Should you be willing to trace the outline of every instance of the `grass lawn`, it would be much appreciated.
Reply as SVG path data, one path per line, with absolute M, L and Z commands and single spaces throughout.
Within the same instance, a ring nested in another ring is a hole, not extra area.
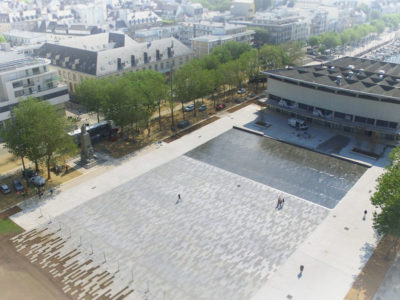
M 8 218 L 6 219 L 0 220 L 0 234 L 14 233 L 18 233 L 22 231 L 22 228 L 17 225 L 9 219 Z

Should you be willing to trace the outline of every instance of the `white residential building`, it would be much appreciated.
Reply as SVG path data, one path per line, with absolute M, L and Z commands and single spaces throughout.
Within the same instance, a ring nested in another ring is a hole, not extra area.
M 49 70 L 50 60 L 41 58 L 26 57 L 10 52 L 0 52 L 0 126 L 4 125 L 4 121 L 10 119 L 10 112 L 13 107 L 17 105 L 20 100 L 24 99 L 28 96 L 48 101 L 58 109 L 63 108 L 65 102 L 69 101 L 69 98 L 67 86 L 58 82 L 57 76 L 57 72 Z

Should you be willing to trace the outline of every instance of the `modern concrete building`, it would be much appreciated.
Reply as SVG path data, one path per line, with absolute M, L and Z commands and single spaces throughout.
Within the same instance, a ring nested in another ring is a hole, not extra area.
M 44 33 L 32 32 L 17 30 L 12 30 L 7 32 L 3 33 L 3 35 L 7 41 L 12 46 L 32 45 L 46 42 L 46 34 Z
M 301 118 L 309 122 L 321 124 L 327 127 L 342 129 L 345 131 L 376 138 L 394 141 L 400 139 L 400 65 L 365 59 L 346 57 L 322 65 L 291 68 L 264 72 L 268 79 L 268 86 L 267 90 L 269 97 L 267 103 L 269 107 L 277 111 Z
M 61 40 L 57 43 L 46 43 L 38 50 L 37 54 L 42 57 L 50 59 L 52 68 L 56 69 L 63 81 L 67 83 L 70 92 L 74 93 L 78 84 L 86 77 L 103 77 L 121 74 L 127 72 L 150 69 L 160 72 L 169 72 L 172 64 L 176 68 L 181 67 L 193 57 L 193 51 L 174 38 L 168 38 L 146 43 L 139 43 L 133 40 L 126 35 L 118 33 L 102 33 L 100 34 Z
M 259 14 L 254 18 L 253 22 L 255 26 L 260 27 L 267 30 L 269 34 L 270 38 L 270 42 L 274 44 L 278 44 L 290 41 L 305 41 L 309 39 L 310 35 L 310 20 L 304 17 L 300 16 L 292 16 L 294 15 L 282 16 L 275 15 L 273 14 L 266 13 L 264 14 Z
M 149 42 L 165 38 L 174 37 L 179 39 L 180 35 L 182 31 L 182 27 L 179 25 L 171 25 L 173 26 L 152 27 L 148 29 L 144 29 L 136 30 L 134 33 L 134 39 L 139 42 Z
M 231 14 L 236 17 L 241 17 L 250 18 L 254 16 L 255 10 L 254 0 L 236 0 L 232 2 L 231 10 Z
M 199 58 L 210 53 L 212 49 L 229 41 L 244 42 L 249 44 L 253 44 L 253 40 L 254 30 L 247 30 L 235 34 L 227 35 L 211 35 L 203 36 L 192 39 L 192 49 L 196 57 Z
M 48 101 L 58 109 L 64 108 L 64 104 L 69 98 L 67 86 L 59 83 L 57 77 L 57 72 L 49 70 L 50 60 L 41 58 L 36 58 L 26 57 L 10 52 L 0 52 L 0 126 L 4 126 L 4 121 L 10 118 L 10 110 L 17 105 L 19 101 L 29 96 Z
M 245 32 L 248 28 L 244 25 L 230 24 L 231 23 L 206 21 L 197 22 L 185 22 L 181 23 L 181 30 L 179 33 L 179 40 L 183 43 L 189 47 L 191 47 L 192 43 L 192 39 L 205 36 L 216 36 L 233 35 Z

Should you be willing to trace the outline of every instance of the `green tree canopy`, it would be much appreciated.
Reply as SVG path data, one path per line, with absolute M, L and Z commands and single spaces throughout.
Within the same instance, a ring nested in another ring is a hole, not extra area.
M 76 95 L 77 101 L 85 107 L 89 111 L 96 112 L 97 116 L 98 122 L 100 121 L 100 113 L 102 112 L 103 106 L 107 99 L 106 97 L 108 96 L 107 91 L 109 84 L 109 79 L 107 78 L 102 79 L 96 78 L 86 78 L 79 84 L 76 90 Z
M 318 36 L 311 36 L 309 40 L 309 45 L 312 46 L 318 46 L 320 43 L 320 37 Z
M 5 43 L 6 41 L 5 37 L 4 36 L 0 34 L 0 43 Z
M 330 33 L 322 34 L 321 37 L 321 43 L 323 44 L 329 49 L 333 48 L 341 44 L 341 41 L 339 36 L 338 33 L 334 32 L 328 32 Z
M 76 146 L 71 138 L 67 133 L 71 126 L 64 117 L 57 113 L 52 105 L 46 101 L 42 101 L 32 98 L 27 98 L 27 100 L 22 101 L 12 110 L 12 117 L 3 131 L 2 135 L 6 146 L 10 152 L 21 157 L 26 157 L 36 163 L 40 160 L 45 162 L 47 167 L 48 177 L 50 180 L 50 161 L 64 156 L 73 151 Z
M 374 221 L 373 225 L 377 232 L 382 235 L 389 234 L 397 238 L 397 240 L 400 239 L 400 148 L 396 147 L 390 154 L 390 164 L 385 168 L 387 169 L 385 173 L 379 177 L 376 191 L 371 198 L 371 201 L 374 206 L 380 210 L 374 213 Z
M 254 45 L 257 47 L 259 47 L 263 45 L 269 41 L 269 34 L 267 30 L 258 28 L 255 28 L 254 31 L 255 31 L 254 38 Z

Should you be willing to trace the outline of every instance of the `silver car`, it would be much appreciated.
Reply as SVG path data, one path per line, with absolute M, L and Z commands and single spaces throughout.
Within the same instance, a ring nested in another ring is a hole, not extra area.
M 46 182 L 44 178 L 38 175 L 36 176 L 34 176 L 30 178 L 30 182 L 34 184 L 36 186 L 41 186 L 45 185 Z

